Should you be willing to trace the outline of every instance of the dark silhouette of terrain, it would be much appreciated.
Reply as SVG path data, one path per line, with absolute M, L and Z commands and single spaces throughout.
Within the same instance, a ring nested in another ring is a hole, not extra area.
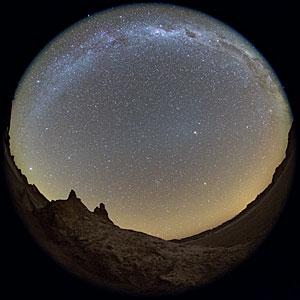
M 251 253 L 263 240 L 270 231 L 275 223 L 288 195 L 289 187 L 292 180 L 295 157 L 295 139 L 294 126 L 292 126 L 289 135 L 286 157 L 276 170 L 271 184 L 244 210 L 234 218 L 215 228 L 185 239 L 168 241 L 139 232 L 120 228 L 113 223 L 102 202 L 93 212 L 89 211 L 76 195 L 72 189 L 67 200 L 48 201 L 41 193 L 35 185 L 30 184 L 15 164 L 9 148 L 9 138 L 7 134 L 4 142 L 5 166 L 8 184 L 18 212 L 31 233 L 41 246 L 57 261 L 70 271 L 80 277 L 104 287 L 112 288 L 125 292 L 140 294 L 152 294 L 175 293 L 196 286 L 200 286 L 210 282 L 234 267 Z
M 276 169 L 271 182 L 267 188 L 263 192 L 257 196 L 255 200 L 248 204 L 246 208 L 233 218 L 214 228 L 193 236 L 181 239 L 171 240 L 174 242 L 190 244 L 199 244 L 209 246 L 228 246 L 255 240 L 259 242 L 263 241 L 264 237 L 269 233 L 276 222 L 285 203 L 284 199 L 288 198 L 288 194 L 295 170 L 296 150 L 296 140 L 295 125 L 293 124 L 289 132 L 288 141 L 288 145 L 286 151 L 286 156 L 280 165 Z

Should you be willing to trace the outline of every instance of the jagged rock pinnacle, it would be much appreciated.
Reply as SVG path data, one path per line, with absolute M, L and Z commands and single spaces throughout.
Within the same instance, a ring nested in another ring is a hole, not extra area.
M 113 222 L 109 219 L 107 210 L 106 209 L 104 204 L 102 203 L 101 202 L 98 208 L 97 206 L 94 210 L 94 213 L 100 216 L 104 219 L 110 221 L 111 223 Z
M 77 197 L 75 191 L 72 189 L 70 192 L 69 197 L 68 195 L 68 200 L 71 199 L 77 199 Z
M 104 204 L 102 203 L 101 202 L 98 208 L 97 206 L 94 210 L 94 213 L 100 215 L 104 216 L 108 218 L 108 212 L 107 212 Z

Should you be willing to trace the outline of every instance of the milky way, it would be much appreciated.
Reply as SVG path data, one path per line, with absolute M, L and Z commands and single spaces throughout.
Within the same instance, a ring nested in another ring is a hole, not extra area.
M 66 199 L 70 189 L 74 190 L 91 211 L 101 202 L 105 203 L 111 219 L 119 226 L 133 229 L 168 239 L 188 236 L 218 225 L 237 214 L 269 184 L 275 169 L 283 159 L 292 117 L 289 106 L 276 75 L 252 45 L 224 24 L 196 11 L 168 5 L 147 5 L 143 4 L 116 8 L 90 16 L 66 30 L 49 44 L 31 64 L 19 84 L 13 105 L 10 133 L 12 152 L 18 165 L 31 183 L 35 184 L 48 199 Z

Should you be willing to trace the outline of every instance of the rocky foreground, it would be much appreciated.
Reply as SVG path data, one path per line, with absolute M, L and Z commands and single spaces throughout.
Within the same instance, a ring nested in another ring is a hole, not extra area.
M 137 294 L 154 294 L 177 293 L 192 287 L 203 285 L 215 279 L 238 264 L 258 245 L 263 237 L 255 230 L 249 231 L 253 220 L 247 221 L 248 210 L 259 205 L 251 205 L 232 221 L 222 225 L 218 228 L 200 235 L 179 241 L 168 241 L 139 232 L 119 228 L 110 219 L 102 202 L 93 212 L 89 211 L 72 190 L 67 200 L 48 201 L 35 186 L 28 183 L 26 178 L 16 166 L 9 150 L 8 140 L 5 145 L 5 154 L 8 183 L 17 208 L 29 230 L 42 247 L 56 260 L 76 275 L 101 286 L 115 289 L 125 292 Z M 286 159 L 274 174 L 273 181 L 266 191 L 270 191 L 279 181 L 287 163 Z M 235 221 L 243 218 L 243 223 L 238 223 L 239 232 L 233 231 Z M 239 238 L 246 236 L 244 229 L 253 233 L 247 239 Z M 229 238 L 212 238 L 221 230 L 221 236 Z M 287 158 L 292 155 L 287 149 Z M 262 202 L 261 195 L 256 204 Z M 225 229 L 229 228 L 227 234 Z
M 37 232 L 44 233 L 45 246 L 51 254 L 69 269 L 82 276 L 102 285 L 132 292 L 150 293 L 175 292 L 188 287 L 200 285 L 206 283 L 235 265 L 240 259 L 246 255 L 242 246 L 238 246 L 226 248 L 222 247 L 215 248 L 177 244 L 139 232 L 119 228 L 110 220 L 103 204 L 93 212 L 89 211 L 76 196 L 72 190 L 67 200 L 59 200 L 51 202 L 43 208 L 35 209 L 32 213 L 36 220 Z

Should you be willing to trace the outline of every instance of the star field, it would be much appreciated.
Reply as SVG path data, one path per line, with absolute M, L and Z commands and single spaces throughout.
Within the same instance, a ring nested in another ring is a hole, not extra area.
M 31 183 L 35 184 L 48 199 L 65 199 L 72 188 L 91 211 L 101 202 L 105 203 L 110 217 L 116 225 L 141 231 L 167 239 L 185 237 L 216 226 L 237 214 L 270 183 L 273 173 L 284 157 L 292 117 L 289 106 L 278 80 L 269 66 L 252 45 L 224 24 L 196 11 L 168 5 L 150 5 L 142 4 L 111 9 L 89 17 L 69 28 L 51 42 L 32 63 L 20 82 L 13 105 L 10 133 L 12 152 L 18 165 Z

